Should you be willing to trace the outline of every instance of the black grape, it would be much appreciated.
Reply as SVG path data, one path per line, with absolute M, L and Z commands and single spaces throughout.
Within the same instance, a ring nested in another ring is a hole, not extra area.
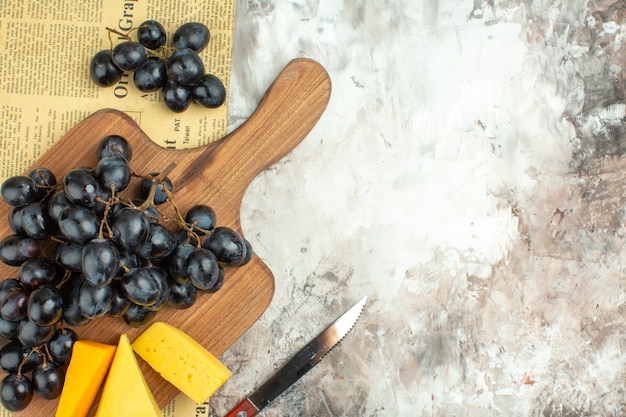
M 80 285 L 77 295 L 78 296 L 77 305 L 82 317 L 89 319 L 93 319 L 105 315 L 111 305 L 113 293 L 110 287 L 106 285 L 102 286 L 95 286 L 86 281 Z
M 32 291 L 28 300 L 28 317 L 30 321 L 39 326 L 50 326 L 58 322 L 62 316 L 63 300 L 61 291 L 55 287 L 50 285 L 43 285 Z
M 106 190 L 115 190 L 115 192 L 122 192 L 129 184 L 131 176 L 131 170 L 127 160 L 122 156 L 118 154 L 114 154 L 101 158 L 99 161 L 96 168 L 96 176 L 99 180 Z
M 246 245 L 243 237 L 234 230 L 227 227 L 216 227 L 204 241 L 202 245 L 204 248 L 208 249 L 214 253 L 221 264 L 228 266 L 240 265 L 246 258 Z
M 126 312 L 122 316 L 125 322 L 131 327 L 140 327 L 144 325 L 153 320 L 156 315 L 156 311 L 150 310 L 149 308 L 132 303 L 131 303 L 129 307 Z
M 216 257 L 210 250 L 199 248 L 189 255 L 186 262 L 185 269 L 186 276 L 190 279 L 194 286 L 201 290 L 206 290 L 212 287 L 217 281 L 219 273 L 218 262 Z
M 152 92 L 161 89 L 166 83 L 168 78 L 165 61 L 158 57 L 150 57 L 133 73 L 133 82 L 137 89 L 143 92 Z
M 57 268 L 54 262 L 42 257 L 36 257 L 25 260 L 20 266 L 19 275 L 20 280 L 26 289 L 33 289 L 41 285 L 50 284 L 55 281 L 57 273 Z
M 221 106 L 226 100 L 226 90 L 221 80 L 216 76 L 212 74 L 205 74 L 199 82 L 192 87 L 192 92 L 193 100 L 205 107 L 210 108 L 216 108 Z
M 101 50 L 92 57 L 90 64 L 90 77 L 95 84 L 102 87 L 108 87 L 120 81 L 124 71 L 115 64 L 111 50 Z
M 166 33 L 162 24 L 154 20 L 146 20 L 140 24 L 137 30 L 137 34 L 138 42 L 148 49 L 155 50 L 165 45 L 166 41 Z
M 195 303 L 197 296 L 197 288 L 190 282 L 185 283 L 175 282 L 170 282 L 170 290 L 168 300 L 168 305 L 173 308 L 178 309 L 185 309 L 191 307 Z
M 91 240 L 97 237 L 99 229 L 100 222 L 97 216 L 92 211 L 85 207 L 75 205 L 71 205 L 64 208 L 59 215 L 58 226 L 63 235 L 72 242 L 82 246 Z
M 18 289 L 11 292 L 0 301 L 0 315 L 3 319 L 11 321 L 19 321 L 27 316 L 27 310 L 29 294 L 25 289 Z
M 21 209 L 21 219 L 22 229 L 27 236 L 40 240 L 46 239 L 55 229 L 55 224 L 48 212 L 47 206 L 39 202 L 32 202 Z
M 192 101 L 192 94 L 191 87 L 182 84 L 174 80 L 168 80 L 162 90 L 163 98 L 166 105 L 169 109 L 175 112 L 181 112 L 187 109 L 190 105 Z
M 188 48 L 176 49 L 168 58 L 166 62 L 168 77 L 173 80 L 183 85 L 192 86 L 200 82 L 205 73 L 205 68 L 201 58 L 196 51 Z
M 10 411 L 20 411 L 25 409 L 31 402 L 33 395 L 33 385 L 30 379 L 26 375 L 8 374 L 0 383 L 0 401 L 5 408 Z
M 90 208 L 94 207 L 101 192 L 101 187 L 95 176 L 81 168 L 68 171 L 63 178 L 63 189 L 67 198 L 72 204 L 79 205 Z
M 26 346 L 37 347 L 47 342 L 52 336 L 55 330 L 55 326 L 39 326 L 26 318 L 19 321 L 18 328 L 18 340 Z
M 78 339 L 78 335 L 74 330 L 66 328 L 58 328 L 55 332 L 47 344 L 47 348 L 54 362 L 61 365 L 65 365 L 69 364 L 74 344 Z
M 98 160 L 102 159 L 103 157 L 108 156 L 115 154 L 119 154 L 123 156 L 129 163 L 132 157 L 132 148 L 129 143 L 124 137 L 117 135 L 108 135 L 102 138 L 98 144 L 97 151 L 96 155 Z
M 188 22 L 178 27 L 173 36 L 173 43 L 175 47 L 181 49 L 188 48 L 198 52 L 202 51 L 208 44 L 210 39 L 210 32 L 207 26 L 198 22 Z
M 83 279 L 93 285 L 100 286 L 109 284 L 117 274 L 119 267 L 120 254 L 118 249 L 114 242 L 108 239 L 101 239 L 97 238 L 90 241 L 85 245 L 82 251 L 81 268 Z
M 140 211 L 129 207 L 125 207 L 115 214 L 110 225 L 112 232 L 112 238 L 118 246 L 122 253 L 134 252 L 138 247 L 144 243 L 148 235 L 149 229 L 149 222 L 146 216 Z
M 65 378 L 65 372 L 59 365 L 53 362 L 47 361 L 42 363 L 33 370 L 32 379 L 34 390 L 39 396 L 47 400 L 51 400 L 60 396 Z
M 35 181 L 30 177 L 22 175 L 10 177 L 3 182 L 0 188 L 0 194 L 7 204 L 17 207 L 23 207 L 33 202 L 37 201 L 38 191 Z
M 23 345 L 22 343 L 16 340 L 12 340 L 0 349 L 0 366 L 6 373 L 17 373 L 19 369 L 23 373 L 31 372 L 41 361 L 41 356 L 39 352 L 31 347 Z
M 156 188 L 154 195 L 153 203 L 157 205 L 163 204 L 168 198 L 167 194 L 164 190 L 165 187 L 169 191 L 173 191 L 173 185 L 170 179 L 166 176 L 161 182 L 154 183 L 151 179 L 142 179 L 139 192 L 143 200 L 145 200 L 149 197 L 152 185 L 153 187 L 153 183 Z M 156 177 L 160 174 L 156 173 L 151 173 L 150 176 L 152 177 Z
M 138 42 L 132 41 L 124 41 L 115 46 L 112 53 L 113 61 L 120 69 L 127 71 L 133 71 L 140 67 L 147 58 L 145 47 Z

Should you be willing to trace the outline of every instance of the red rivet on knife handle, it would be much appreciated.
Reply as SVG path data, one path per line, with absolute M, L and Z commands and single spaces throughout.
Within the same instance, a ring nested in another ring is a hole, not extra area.
M 259 411 L 249 399 L 245 398 L 234 408 L 227 414 L 223 417 L 252 417 L 256 415 Z

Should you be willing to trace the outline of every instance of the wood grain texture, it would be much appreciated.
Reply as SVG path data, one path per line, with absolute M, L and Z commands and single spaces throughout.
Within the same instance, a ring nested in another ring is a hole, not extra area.
M 109 108 L 95 113 L 78 124 L 32 166 L 50 168 L 59 178 L 69 169 L 85 165 L 96 165 L 95 151 L 99 139 L 106 135 L 117 134 L 126 137 L 133 146 L 132 168 L 137 172 L 146 173 L 160 170 L 171 164 L 176 164 L 169 176 L 174 184 L 173 199 L 181 211 L 200 203 L 209 204 L 216 212 L 219 225 L 229 226 L 241 232 L 240 207 L 243 196 L 250 182 L 262 171 L 286 155 L 304 139 L 320 118 L 330 98 L 331 84 L 326 70 L 313 60 L 297 59 L 290 62 L 273 82 L 255 111 L 244 124 L 220 141 L 204 147 L 188 150 L 168 150 L 157 145 L 125 114 Z M 167 322 L 185 331 L 215 355 L 220 355 L 258 319 L 270 303 L 274 292 L 273 274 L 256 255 L 249 264 L 240 268 L 227 269 L 224 286 L 215 294 L 202 294 L 193 308 L 185 310 L 163 309 L 157 313 L 156 319 Z M 115 345 L 121 333 L 126 333 L 132 341 L 143 330 L 130 328 L 120 319 L 104 317 L 77 329 L 81 337 Z M 140 360 L 141 365 L 149 385 L 161 407 L 167 404 L 178 392 Z M 30 406 L 18 415 L 33 417 L 53 416 L 57 401 L 44 401 L 35 396 Z M 0 271 L 1 278 L 17 277 L 18 269 L 1 264 Z M 0 237 L 12 234 L 6 222 L 0 222 Z M 6 219 L 10 210 L 8 205 L 0 204 L 0 216 Z

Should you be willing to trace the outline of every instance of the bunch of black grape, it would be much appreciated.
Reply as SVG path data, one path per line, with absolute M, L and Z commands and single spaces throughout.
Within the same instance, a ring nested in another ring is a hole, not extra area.
M 136 327 L 149 323 L 162 308 L 184 309 L 193 306 L 200 292 L 216 292 L 224 283 L 224 268 L 246 265 L 254 254 L 250 243 L 233 229 L 217 225 L 215 212 L 209 205 L 199 204 L 182 213 L 172 200 L 173 184 L 167 175 L 168 167 L 161 173 L 140 174 L 131 170 L 132 149 L 125 138 L 111 134 L 100 141 L 97 150 L 98 164 L 94 167 L 78 167 L 65 173 L 60 184 L 50 169 L 38 168 L 25 175 L 11 176 L 2 185 L 0 191 L 3 200 L 12 206 L 8 220 L 13 233 L 0 241 L 0 258 L 7 265 L 19 267 L 16 276 L 6 277 L 0 284 L 0 335 L 9 341 L 0 351 L 0 367 L 9 374 L 0 384 L 0 400 L 7 409 L 17 411 L 27 406 L 35 392 L 44 398 L 56 398 L 61 392 L 65 370 L 77 333 L 72 329 L 103 316 L 121 317 L 129 326 Z M 174 215 L 164 213 L 166 203 L 173 207 Z M 128 187 L 134 177 L 134 187 Z
M 127 35 L 108 29 L 125 39 L 110 49 L 98 51 L 93 57 L 90 66 L 90 74 L 93 81 L 100 86 L 110 86 L 119 82 L 125 72 L 132 72 L 134 85 L 142 92 L 162 91 L 163 100 L 168 108 L 176 112 L 184 112 L 194 101 L 207 108 L 217 108 L 226 101 L 226 90 L 221 80 L 216 76 L 205 72 L 205 66 L 199 54 L 208 44 L 210 37 L 210 32 L 206 25 L 198 22 L 186 23 L 177 28 L 173 35 L 173 46 L 166 46 L 167 36 L 165 29 L 158 21 L 149 20 L 142 23 L 136 30 L 137 40 L 133 40 Z

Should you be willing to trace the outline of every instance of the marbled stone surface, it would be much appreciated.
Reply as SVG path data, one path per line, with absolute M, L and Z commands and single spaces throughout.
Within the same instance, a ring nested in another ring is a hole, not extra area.
M 370 300 L 360 320 L 348 337 L 302 380 L 265 410 L 263 416 L 626 416 L 626 210 L 626 161 L 624 76 L 626 5 L 622 1 L 546 0 L 411 0 L 240 0 L 237 9 L 229 124 L 233 130 L 251 113 L 267 87 L 286 63 L 296 57 L 311 57 L 326 67 L 334 85 L 330 103 L 320 122 L 300 146 L 252 182 L 242 206 L 243 231 L 275 275 L 276 292 L 270 307 L 255 325 L 221 357 L 235 374 L 212 401 L 213 413 L 221 415 L 264 380 L 339 313 L 365 294 Z

